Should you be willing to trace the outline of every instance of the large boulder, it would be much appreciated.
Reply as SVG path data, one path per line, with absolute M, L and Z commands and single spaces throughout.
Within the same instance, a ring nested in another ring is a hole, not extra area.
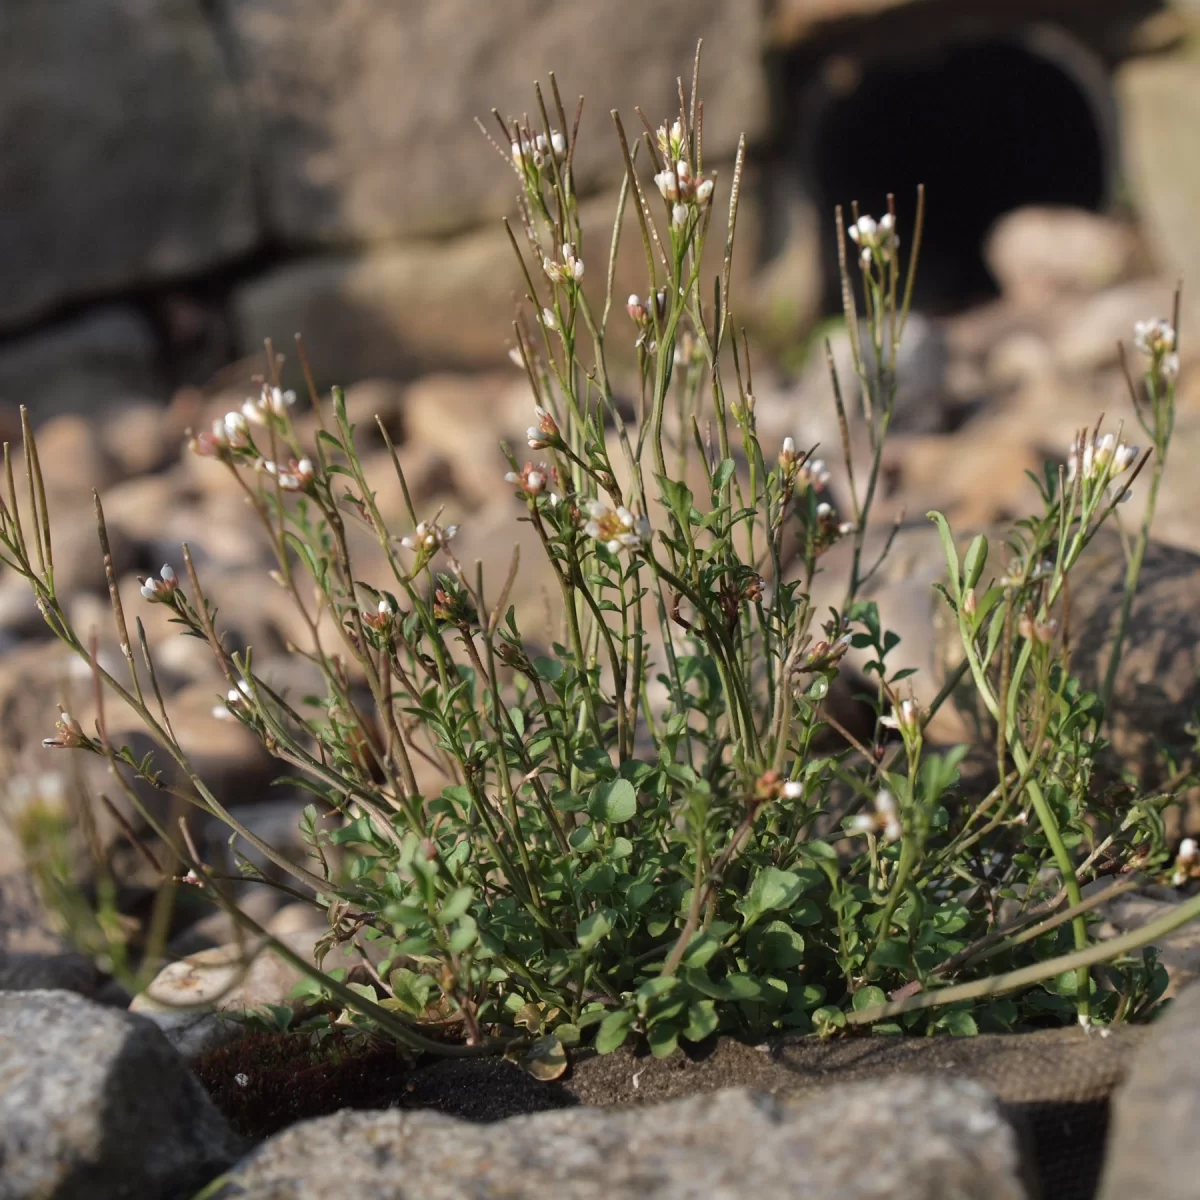
M 249 154 L 235 91 L 202 0 L 119 0 L 98 5 L 90 0 L 66 0 L 50 5 L 34 0 L 11 0 L 0 8 L 0 192 L 5 198 L 4 222 L 0 225 L 0 329 L 19 325 L 78 296 L 136 288 L 179 274 L 203 272 L 246 251 L 256 239 Z
M 1142 1200 L 1189 1200 L 1196 1195 L 1200 1169 L 1200 1146 L 1194 1134 L 1200 1117 L 1200 987 L 1192 986 L 1176 1000 L 1147 1043 L 1135 1057 L 1128 1078 L 1113 1100 L 1113 1127 L 1098 1200 L 1120 1200 L 1135 1196 Z
M 745 1090 L 728 1090 L 641 1109 L 567 1108 L 480 1125 L 426 1111 L 345 1112 L 296 1125 L 268 1141 L 222 1180 L 210 1200 L 273 1196 L 310 1200 L 334 1195 L 393 1196 L 401 1179 L 405 1193 L 431 1200 L 471 1196 L 529 1200 L 549 1196 L 565 1200 L 675 1200 L 699 1196 L 717 1200 L 753 1195 L 807 1200 L 1020 1200 L 1027 1196 L 1019 1139 L 989 1092 L 973 1083 L 916 1077 L 831 1088 L 809 1098 L 788 1099 Z
M 435 4 L 400 4 L 382 0 L 217 0 L 236 54 L 259 138 L 267 217 L 273 233 L 291 242 L 362 240 L 447 233 L 508 211 L 516 183 L 473 125 L 478 116 L 499 140 L 490 112 L 536 115 L 530 82 L 540 77 L 549 109 L 555 111 L 546 73 L 556 71 L 570 123 L 579 93 L 587 100 L 575 168 L 583 189 L 619 175 L 620 158 L 608 111 L 620 108 L 631 139 L 641 130 L 634 104 L 656 122 L 678 111 L 677 75 L 689 79 L 697 39 L 703 35 L 708 46 L 702 77 L 706 158 L 731 158 L 739 133 L 762 134 L 766 120 L 765 87 L 759 60 L 760 25 L 756 0 L 699 0 L 684 6 L 621 0 L 599 5 L 587 0 L 511 0 L 503 4 L 481 4 L 474 0 L 440 0 Z
M 0 1195 L 6 1200 L 169 1200 L 199 1187 L 235 1158 L 241 1146 L 194 1077 L 154 1024 L 63 991 L 0 992 L 0 1160 L 3 1164 Z

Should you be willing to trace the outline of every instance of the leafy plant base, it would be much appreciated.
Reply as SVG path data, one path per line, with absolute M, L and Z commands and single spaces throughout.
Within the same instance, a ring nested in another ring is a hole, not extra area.
M 342 1109 L 425 1108 L 483 1123 L 557 1107 L 649 1104 L 726 1087 L 748 1087 L 767 1092 L 798 1091 L 904 1073 L 969 1077 L 994 1090 L 1029 1140 L 1029 1155 L 1044 1195 L 1061 1200 L 1091 1200 L 1103 1162 L 1110 1094 L 1123 1078 L 1132 1053 L 1144 1038 L 1143 1028 L 1123 1026 L 1106 1037 L 1072 1028 L 958 1039 L 858 1037 L 823 1043 L 811 1038 L 785 1038 L 757 1048 L 728 1038 L 714 1039 L 685 1056 L 681 1051 L 661 1060 L 627 1047 L 607 1056 L 577 1057 L 566 1077 L 551 1083 L 537 1082 L 514 1064 L 498 1059 L 408 1061 L 391 1048 L 336 1042 L 313 1049 L 305 1035 L 256 1034 L 202 1056 L 195 1070 L 230 1124 L 245 1136 L 262 1139 L 297 1121 Z

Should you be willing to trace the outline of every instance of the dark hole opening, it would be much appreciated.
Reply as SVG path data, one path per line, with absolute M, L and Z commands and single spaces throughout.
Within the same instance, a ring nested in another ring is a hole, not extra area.
M 901 235 L 910 247 L 917 184 L 926 184 L 925 232 L 914 303 L 927 312 L 947 312 L 996 294 L 982 257 L 982 241 L 998 216 L 1027 204 L 1062 204 L 1098 211 L 1108 201 L 1109 155 L 1094 109 L 1080 84 L 1063 67 L 1015 42 L 991 41 L 950 47 L 924 58 L 868 66 L 852 88 L 828 97 L 814 120 L 809 169 L 821 215 L 828 312 L 839 308 L 833 212 L 840 203 L 849 217 L 851 202 L 858 200 L 860 211 L 877 217 L 886 210 L 887 192 L 895 193 Z

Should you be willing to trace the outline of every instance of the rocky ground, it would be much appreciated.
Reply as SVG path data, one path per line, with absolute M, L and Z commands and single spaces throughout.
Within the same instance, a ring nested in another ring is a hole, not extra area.
M 751 1090 L 672 1102 L 636 1118 L 619 1111 L 514 1116 L 505 1124 L 471 1128 L 446 1115 L 394 1112 L 331 1117 L 272 1138 L 249 1156 L 179 1059 L 210 1053 L 240 1030 L 214 1012 L 284 1002 L 297 974 L 272 955 L 260 955 L 244 978 L 229 919 L 185 904 L 172 932 L 171 952 L 184 957 L 132 1003 L 80 956 L 70 954 L 34 891 L 19 848 L 28 821 L 69 819 L 80 791 L 105 788 L 103 764 L 43 750 L 62 704 L 87 727 L 94 713 L 87 671 L 52 640 L 21 579 L 0 576 L 0 992 L 0 1019 L 0 1078 L 4 1078 L 0 1196 L 177 1196 L 239 1163 L 211 1196 L 314 1197 L 343 1191 L 345 1160 L 356 1158 L 355 1193 L 399 1196 L 382 1181 L 400 1171 L 419 1195 L 499 1195 L 497 1180 L 524 1180 L 510 1195 L 688 1196 L 701 1163 L 715 1198 L 752 1185 L 767 1196 L 1035 1196 L 1027 1135 L 997 1079 L 931 1059 L 912 1081 L 845 1085 L 814 1101 L 777 1080 L 745 1079 Z M 901 523 L 889 564 L 871 586 L 885 623 L 904 638 L 892 666 L 915 665 L 918 697 L 937 692 L 946 660 L 931 585 L 941 571 L 941 549 L 923 514 L 938 507 L 960 533 L 1000 529 L 1037 500 L 1026 472 L 1065 455 L 1075 430 L 1098 419 L 1135 426 L 1115 347 L 1137 320 L 1169 313 L 1174 281 L 1151 275 L 1135 229 L 1091 214 L 1023 209 L 1005 220 L 989 240 L 989 263 L 1003 290 L 995 301 L 951 318 L 914 317 L 901 364 L 895 433 L 886 454 L 878 527 Z M 261 836 L 297 854 L 297 794 L 270 784 L 278 769 L 243 728 L 212 713 L 225 687 L 204 644 L 176 636 L 162 609 L 139 603 L 137 578 L 170 563 L 180 572 L 185 541 L 223 625 L 266 677 L 299 691 L 306 682 L 285 648 L 303 635 L 284 596 L 263 580 L 268 551 L 228 475 L 215 463 L 181 452 L 185 433 L 242 404 L 258 364 L 242 364 L 207 389 L 182 391 L 164 408 L 146 403 L 48 419 L 37 434 L 52 516 L 57 584 L 78 630 L 97 629 L 102 659 L 121 670 L 91 506 L 95 486 L 105 509 L 114 567 L 128 608 L 143 618 L 178 738 L 220 800 Z M 522 567 L 511 596 L 527 629 L 543 628 L 545 579 L 504 475 L 501 438 L 521 447 L 533 408 L 523 375 L 516 371 L 353 381 L 346 394 L 379 506 L 398 534 L 407 532 L 403 498 L 373 417 L 378 415 L 396 444 L 418 514 L 460 524 L 456 555 L 501 579 L 519 542 Z M 1200 541 L 1191 450 L 1200 433 L 1200 372 L 1186 323 L 1176 436 L 1159 504 L 1156 536 L 1115 701 L 1117 762 L 1153 785 L 1161 747 L 1189 751 L 1200 664 Z M 1118 1107 L 1105 1195 L 1188 1196 L 1170 1189 L 1194 1164 L 1131 1150 L 1146 1129 L 1162 1130 L 1152 1104 L 1200 1104 L 1200 1079 L 1167 1071 L 1163 1039 L 1194 1039 L 1200 1015 L 1196 995 L 1140 1053 Z M 824 356 L 816 344 L 798 375 L 755 365 L 756 412 L 764 446 L 817 443 L 831 470 L 830 500 L 845 508 L 846 485 Z M 1098 543 L 1077 606 L 1076 662 L 1086 676 L 1110 625 L 1123 564 L 1110 543 Z M 126 921 L 144 922 L 155 880 L 106 814 L 95 809 L 98 839 L 115 848 Z M 310 914 L 249 886 L 243 900 L 259 921 L 303 955 L 319 936 Z M 1140 925 L 1179 897 L 1162 890 L 1124 898 L 1105 915 L 1112 932 Z M 626 1063 L 622 1086 L 568 1101 L 623 1103 L 678 1094 L 647 1083 L 636 1097 L 643 1064 Z M 1177 988 L 1200 972 L 1200 939 L 1185 929 L 1164 951 Z M 132 714 L 107 708 L 109 735 L 147 750 Z M 949 711 L 929 732 L 944 741 L 974 736 L 966 718 Z M 383 578 L 376 551 L 367 538 L 355 544 L 360 579 Z M 206 852 L 223 854 L 222 827 L 192 824 Z M 832 551 L 816 594 L 832 596 L 841 550 Z M 832 337 L 832 354 L 849 379 L 845 334 Z M 1187 809 L 1173 828 L 1200 833 L 1198 814 Z M 180 998 L 205 1006 L 190 1016 L 167 1010 Z M 132 1095 L 170 1097 L 143 1114 Z M 1145 1181 L 1145 1161 L 1157 1163 L 1158 1192 Z M 1122 1056 L 1099 1102 L 1125 1072 Z M 351 1155 L 351 1146 L 373 1146 L 369 1160 Z M 162 1154 L 141 1155 L 150 1135 Z

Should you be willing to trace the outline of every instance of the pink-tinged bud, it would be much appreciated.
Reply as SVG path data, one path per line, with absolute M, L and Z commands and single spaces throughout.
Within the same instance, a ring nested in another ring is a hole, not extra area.
M 968 587 L 963 595 L 962 604 L 963 611 L 969 616 L 975 615 L 977 608 L 977 600 L 975 591 L 973 587 Z
M 714 181 L 711 179 L 705 179 L 698 184 L 695 195 L 697 203 L 702 206 L 707 204 L 711 200 L 714 189 Z

